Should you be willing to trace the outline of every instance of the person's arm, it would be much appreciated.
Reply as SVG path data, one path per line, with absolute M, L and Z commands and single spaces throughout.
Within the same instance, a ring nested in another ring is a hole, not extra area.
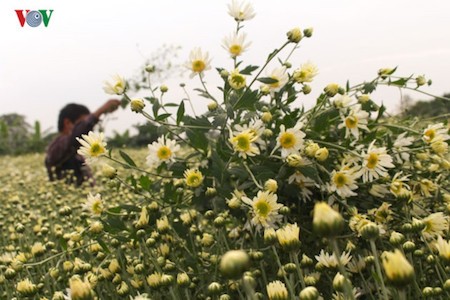
M 93 129 L 93 128 L 97 123 L 101 115 L 115 111 L 120 105 L 120 101 L 115 99 L 110 99 L 94 112 L 89 115 L 86 119 L 81 121 L 75 125 L 72 131 L 71 136 L 71 144 L 77 147 L 80 145 L 76 139 L 77 137 L 81 137 L 84 134 L 86 134 Z

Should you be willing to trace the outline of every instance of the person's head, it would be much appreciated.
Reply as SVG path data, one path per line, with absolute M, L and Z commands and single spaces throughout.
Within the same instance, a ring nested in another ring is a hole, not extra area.
M 78 122 L 82 120 L 91 113 L 86 106 L 78 104 L 71 103 L 62 108 L 59 115 L 58 122 L 58 131 L 61 132 L 71 131 L 74 125 Z

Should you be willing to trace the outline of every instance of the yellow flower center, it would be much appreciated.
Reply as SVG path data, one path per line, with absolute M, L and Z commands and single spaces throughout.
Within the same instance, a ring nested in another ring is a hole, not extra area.
M 241 45 L 237 44 L 234 44 L 229 47 L 229 52 L 234 56 L 239 56 L 241 54 L 242 50 L 242 49 Z
M 97 201 L 99 200 L 95 201 L 94 202 L 92 205 L 92 212 L 99 215 L 100 213 L 101 215 L 102 209 L 102 205 L 101 201 Z
M 96 142 L 92 144 L 90 148 L 90 153 L 92 157 L 98 156 L 104 153 L 105 151 L 104 147 L 98 143 Z
M 118 81 L 114 86 L 114 90 L 116 93 L 121 92 L 124 88 L 124 86 L 123 86 L 121 81 Z
M 350 116 L 345 119 L 345 124 L 347 128 L 352 129 L 356 127 L 357 127 L 358 122 L 358 118 L 354 116 Z
M 248 151 L 250 148 L 250 138 L 248 134 L 239 134 L 239 135 L 235 137 L 235 139 L 237 143 L 237 148 L 241 151 Z
M 281 147 L 286 149 L 294 147 L 294 146 L 296 142 L 296 138 L 294 134 L 289 132 L 286 132 L 282 134 L 280 138 L 280 143 Z
M 263 199 L 259 199 L 254 205 L 254 209 L 258 216 L 265 218 L 269 215 L 270 211 L 270 206 L 268 202 Z
M 203 71 L 205 69 L 206 65 L 204 61 L 202 60 L 196 60 L 192 62 L 192 70 L 197 73 L 199 73 Z
M 337 187 L 341 187 L 345 185 L 347 183 L 347 179 L 346 175 L 340 172 L 339 172 L 335 174 L 333 178 L 333 181 Z
M 186 175 L 186 184 L 191 187 L 198 187 L 202 182 L 203 178 L 201 173 L 197 171 L 194 171 L 187 174 Z
M 236 75 L 232 75 L 230 80 L 231 80 L 232 83 L 234 83 L 234 85 L 239 87 L 244 86 L 245 86 L 246 81 L 245 77 L 240 74 L 234 74 Z
M 367 159 L 367 166 L 369 169 L 373 169 L 377 166 L 379 159 L 379 158 L 378 154 L 374 153 L 370 153 Z
M 164 145 L 160 147 L 157 152 L 157 157 L 161 160 L 166 160 L 170 158 L 172 154 L 172 152 L 169 147 L 168 147 Z
M 430 129 L 426 130 L 424 134 L 428 139 L 428 141 L 432 141 L 435 137 L 436 135 L 436 131 L 433 129 Z

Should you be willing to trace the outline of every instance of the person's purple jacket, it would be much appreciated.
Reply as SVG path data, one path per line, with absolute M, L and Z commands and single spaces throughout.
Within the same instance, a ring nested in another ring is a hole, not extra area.
M 67 177 L 67 181 L 71 183 L 74 182 L 79 186 L 83 181 L 92 177 L 90 169 L 85 163 L 83 157 L 76 153 L 80 145 L 76 138 L 91 131 L 98 121 L 98 119 L 94 114 L 90 114 L 86 119 L 77 123 L 74 127 L 71 134 L 65 135 L 60 135 L 52 141 L 52 143 L 48 146 L 45 161 L 45 163 L 50 181 Z M 74 172 L 72 174 L 75 178 L 71 178 L 68 171 Z

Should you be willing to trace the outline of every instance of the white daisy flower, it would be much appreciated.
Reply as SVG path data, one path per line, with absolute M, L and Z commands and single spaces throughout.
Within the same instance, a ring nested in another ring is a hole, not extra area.
M 259 149 L 255 146 L 254 142 L 256 141 L 257 137 L 253 132 L 249 130 L 244 130 L 246 131 L 232 133 L 231 131 L 229 140 L 233 147 L 235 151 L 239 153 L 239 156 L 245 159 L 249 156 L 254 156 L 260 153 Z
M 82 209 L 86 211 L 89 211 L 92 215 L 96 216 L 100 216 L 104 209 L 103 200 L 102 202 L 101 196 L 100 194 L 92 195 L 90 192 L 87 197 L 87 201 L 82 205 Z
M 245 21 L 254 18 L 255 14 L 253 7 L 251 4 L 244 1 L 232 0 L 231 4 L 228 4 L 228 11 L 229 15 L 239 22 Z
M 423 135 L 423 140 L 427 143 L 431 143 L 435 140 L 440 139 L 443 141 L 450 139 L 450 137 L 448 134 L 448 130 L 444 125 L 443 123 L 439 123 L 437 124 L 432 124 L 430 125 L 424 130 Z
M 104 84 L 105 84 L 103 88 L 106 93 L 112 95 L 121 95 L 125 92 L 126 88 L 126 82 L 124 78 L 118 75 L 115 75 L 111 77 L 113 80 L 109 82 L 105 80 Z
M 392 158 L 386 151 L 386 147 L 379 147 L 374 146 L 375 140 L 369 145 L 367 152 L 363 151 L 361 156 L 363 157 L 363 163 L 362 168 L 360 172 L 362 173 L 363 182 L 371 182 L 376 179 L 380 177 L 387 177 L 388 175 L 386 168 L 393 168 L 395 167 L 392 162 Z
M 409 162 L 410 158 L 409 150 L 406 148 L 413 144 L 414 138 L 412 137 L 406 137 L 407 132 L 405 132 L 398 135 L 398 136 L 394 143 L 393 148 L 395 149 L 396 153 L 395 155 L 396 161 L 400 163 Z
M 303 124 L 298 122 L 294 127 L 286 130 L 283 124 L 280 127 L 280 132 L 277 139 L 277 148 L 281 146 L 281 154 L 284 159 L 291 154 L 298 154 L 300 150 L 304 143 L 305 133 L 301 131 Z
M 438 212 L 429 215 L 421 220 L 425 223 L 425 227 L 422 232 L 425 238 L 429 239 L 437 236 L 441 236 L 447 233 L 449 228 L 448 216 L 445 216 L 442 212 Z
M 300 171 L 296 171 L 295 173 L 291 175 L 288 179 L 288 183 L 297 185 L 300 189 L 300 192 L 304 201 L 306 202 L 306 200 L 311 200 L 311 195 L 312 197 L 313 193 L 310 188 L 316 187 L 317 185 L 314 180 L 310 178 L 303 175 Z
M 390 193 L 389 192 L 389 190 L 386 185 L 382 184 L 373 184 L 370 189 L 369 192 L 372 196 L 380 198 L 384 198 L 386 194 Z
M 87 135 L 83 134 L 81 138 L 76 138 L 81 145 L 77 152 L 79 154 L 85 158 L 87 163 L 92 163 L 96 161 L 98 157 L 103 156 L 106 152 L 106 147 L 107 143 L 104 140 L 104 133 L 95 133 L 91 130 Z
M 175 140 L 167 139 L 169 138 L 159 137 L 157 141 L 153 142 L 150 146 L 148 144 L 149 154 L 146 158 L 147 165 L 152 168 L 157 168 L 162 162 L 169 163 L 174 162 L 177 153 L 180 149 L 180 145 L 177 144 Z
M 331 101 L 334 106 L 339 109 L 343 109 L 348 108 L 351 104 L 352 106 L 353 99 L 347 95 L 345 94 L 343 95 L 338 95 L 334 97 Z
M 256 137 L 255 143 L 259 144 L 261 146 L 265 146 L 265 141 L 261 138 L 263 134 L 265 128 L 264 123 L 260 120 L 253 119 L 248 123 L 250 124 L 244 124 L 242 125 L 238 124 L 233 127 L 237 130 L 235 131 L 242 132 L 248 130 L 254 134 L 257 138 Z
M 328 268 L 337 268 L 340 260 L 340 262 L 345 266 L 351 261 L 352 257 L 350 254 L 350 252 L 346 252 L 344 251 L 339 258 L 339 261 L 337 260 L 335 255 L 333 252 L 332 254 L 326 253 L 322 248 L 319 254 L 319 255 L 315 256 L 316 259 L 319 263 Z
M 193 78 L 196 74 L 202 75 L 204 71 L 208 70 L 211 68 L 210 64 L 211 60 L 209 56 L 208 52 L 203 53 L 200 48 L 194 48 L 190 53 L 189 57 L 189 61 L 185 63 L 185 67 L 191 70 L 190 78 Z
M 242 53 L 246 51 L 251 44 L 251 43 L 245 41 L 246 37 L 245 33 L 236 34 L 238 33 L 232 33 L 232 34 L 224 38 L 223 41 L 222 47 L 229 52 L 229 53 L 232 58 L 236 58 L 238 56 L 242 55 Z
M 341 116 L 343 123 L 339 124 L 338 127 L 340 129 L 345 127 L 346 131 L 345 138 L 348 138 L 351 134 L 357 139 L 359 139 L 359 129 L 369 131 L 367 126 L 369 114 L 365 111 L 361 109 L 361 105 L 355 105 L 346 116 L 342 113 Z
M 318 69 L 316 65 L 309 61 L 303 64 L 302 64 L 300 68 L 294 71 L 293 75 L 293 79 L 297 82 L 299 83 L 312 82 L 314 77 L 318 74 Z
M 435 244 L 434 245 L 434 246 L 437 250 L 441 259 L 443 259 L 446 263 L 450 262 L 450 242 L 446 240 L 443 239 L 441 235 L 439 235 Z
M 266 85 L 271 93 L 278 92 L 285 86 L 289 79 L 285 66 L 280 68 L 277 68 L 273 69 L 271 73 L 266 75 L 268 76 L 267 77 L 277 81 L 276 82 L 269 84 Z
M 240 199 L 246 204 L 251 206 L 253 218 L 251 220 L 251 224 L 255 226 L 257 229 L 270 227 L 274 227 L 276 223 L 282 219 L 282 216 L 278 212 L 282 205 L 282 204 L 277 203 L 277 195 L 266 191 L 259 191 L 256 196 L 252 200 L 245 196 Z
M 359 187 L 355 183 L 356 178 L 357 180 L 357 175 L 354 169 L 344 168 L 338 171 L 334 170 L 331 174 L 331 183 L 328 189 L 331 192 L 335 192 L 343 198 L 345 198 L 358 195 L 352 190 L 355 190 Z

